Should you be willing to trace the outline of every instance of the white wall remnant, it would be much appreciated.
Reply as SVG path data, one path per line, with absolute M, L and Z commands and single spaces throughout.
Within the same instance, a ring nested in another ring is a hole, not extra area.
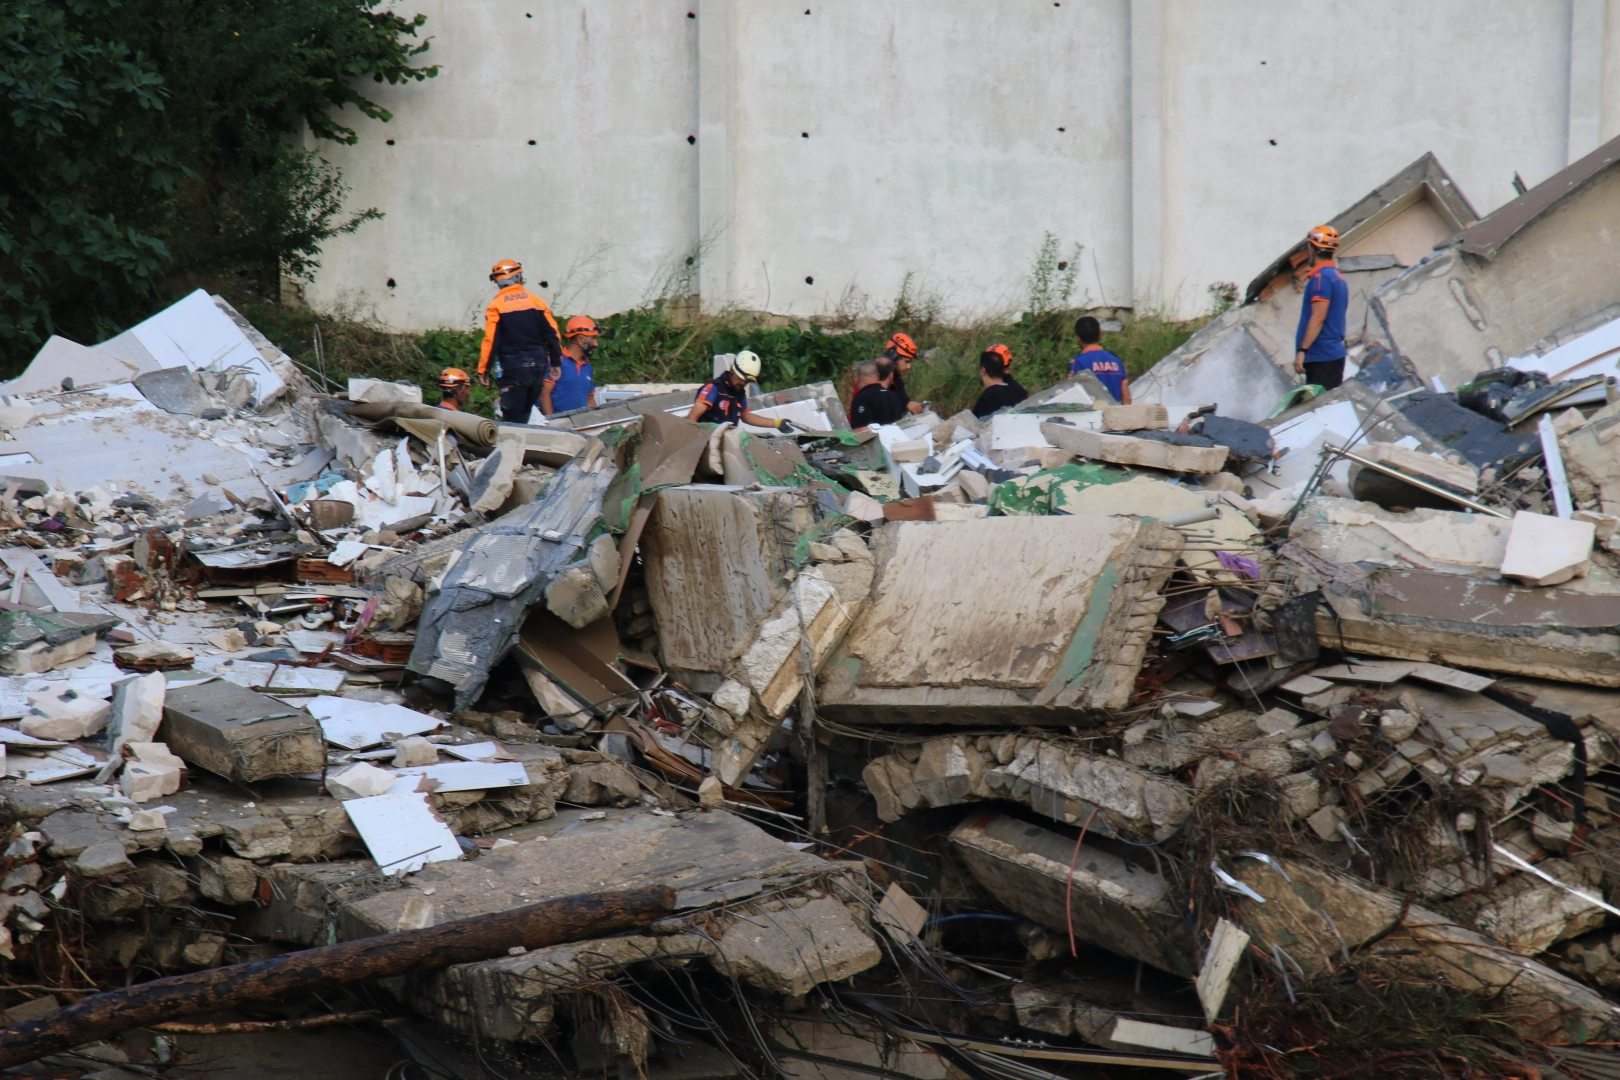
M 1212 281 L 1245 282 L 1256 267 L 1427 150 L 1436 154 L 1482 214 L 1512 199 L 1515 173 L 1532 186 L 1620 129 L 1620 0 L 1446 0 L 1303 6 L 1271 0 L 1236 7 L 1185 0 L 1123 0 L 1036 4 L 1003 0 L 824 0 L 797 6 L 722 0 L 560 0 L 527 8 L 489 0 L 417 0 L 400 10 L 427 14 L 437 79 L 363 89 L 394 114 L 387 125 L 354 118 L 357 146 L 317 145 L 345 173 L 352 208 L 377 207 L 387 217 L 328 243 L 308 299 L 319 308 L 358 304 L 397 328 L 472 325 L 488 298 L 487 267 L 499 257 L 521 258 L 539 291 L 566 312 L 622 310 L 660 292 L 802 317 L 833 310 L 854 289 L 878 312 L 891 305 L 909 277 L 961 316 L 1020 307 L 1031 263 L 1045 233 L 1084 244 L 1076 301 L 1163 306 L 1183 315 L 1205 310 Z

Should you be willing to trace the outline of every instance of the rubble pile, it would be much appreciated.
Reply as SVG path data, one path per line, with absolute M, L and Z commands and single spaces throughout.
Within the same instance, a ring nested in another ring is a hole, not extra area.
M 4 396 L 0 636 L 0 804 L 7 814 L 0 948 L 16 985 L 92 990 L 493 917 L 557 898 L 661 886 L 669 907 L 634 928 L 380 981 L 412 1055 L 434 1038 L 522 1067 L 689 1077 L 1186 1075 L 1586 1075 L 1620 1036 L 1620 831 L 1620 443 L 1613 312 L 1489 308 L 1490 347 L 1471 355 L 1411 310 L 1437 288 L 1464 314 L 1502 300 L 1500 276 L 1564 234 L 1544 195 L 1478 222 L 1427 157 L 1343 216 L 1357 347 L 1341 388 L 1294 387 L 1272 342 L 1302 261 L 1287 254 L 1225 315 L 1140 381 L 1130 406 L 1081 373 L 990 417 L 921 415 L 854 432 L 830 383 L 759 396 L 752 412 L 792 418 L 796 434 L 686 421 L 687 392 L 658 386 L 528 427 L 434 409 L 408 386 L 359 380 L 328 394 L 217 301 L 191 299 L 94 351 L 56 342 Z M 11 990 L 13 1023 L 49 1023 L 55 1000 Z M 1614 182 L 1594 167 L 1558 199 L 1603 200 Z M 209 350 L 160 354 L 128 343 L 195 341 L 216 334 Z M 1437 221 L 1439 248 L 1408 250 Z

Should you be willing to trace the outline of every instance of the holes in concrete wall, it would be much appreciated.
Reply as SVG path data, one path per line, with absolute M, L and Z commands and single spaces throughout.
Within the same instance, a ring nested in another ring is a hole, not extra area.
M 549 288 L 549 281 L 542 279 L 539 283 L 539 288 Z
M 395 140 L 391 138 L 386 140 L 386 145 L 392 146 L 395 145 Z
M 696 17 L 695 12 L 691 11 L 688 11 L 686 18 L 690 19 L 695 19 Z
M 1269 145 L 1273 146 L 1277 146 L 1278 144 L 1276 139 L 1269 139 L 1268 141 Z
M 537 140 L 531 139 L 528 141 L 528 145 L 533 146 L 537 145 Z
M 695 135 L 688 135 L 686 140 L 690 146 L 696 143 L 696 139 Z
M 808 132 L 801 132 L 801 138 L 807 139 L 810 137 Z
M 804 280 L 807 285 L 814 285 L 814 277 L 811 275 L 807 275 Z
M 1062 126 L 1057 127 L 1057 131 L 1061 133 L 1066 132 L 1066 127 Z
M 397 288 L 396 282 L 394 278 L 391 277 L 386 280 L 386 286 L 391 289 Z
M 532 13 L 526 13 L 526 18 L 528 18 L 532 19 L 533 17 Z

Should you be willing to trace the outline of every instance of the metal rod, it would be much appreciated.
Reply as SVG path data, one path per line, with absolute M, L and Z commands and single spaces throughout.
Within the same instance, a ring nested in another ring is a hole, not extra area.
M 1341 457 L 1381 473 L 1406 482 L 1419 489 L 1448 499 L 1475 511 L 1507 520 L 1510 515 L 1479 503 L 1441 487 L 1427 482 L 1375 461 L 1370 460 L 1345 449 L 1324 443 L 1324 452 Z

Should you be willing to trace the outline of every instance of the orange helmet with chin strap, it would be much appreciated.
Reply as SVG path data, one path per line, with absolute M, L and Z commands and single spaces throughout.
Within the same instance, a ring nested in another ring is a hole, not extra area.
M 1310 230 L 1307 236 L 1308 243 L 1314 248 L 1324 251 L 1336 251 L 1340 244 L 1340 235 L 1338 230 L 1330 225 L 1320 225 Z
M 599 327 L 589 316 L 577 315 L 570 318 L 566 324 L 563 334 L 564 338 L 572 338 L 582 335 L 588 335 L 595 336 L 599 335 Z
M 471 380 L 464 370 L 457 368 L 445 368 L 438 377 L 438 385 L 441 390 L 452 392 L 463 386 L 469 385 Z
M 503 259 L 493 265 L 490 275 L 490 280 L 501 286 L 522 282 L 522 265 L 515 260 Z
M 917 345 L 909 335 L 903 332 L 897 332 L 887 341 L 886 350 L 892 350 L 898 358 L 910 360 L 915 359 L 918 354 Z

